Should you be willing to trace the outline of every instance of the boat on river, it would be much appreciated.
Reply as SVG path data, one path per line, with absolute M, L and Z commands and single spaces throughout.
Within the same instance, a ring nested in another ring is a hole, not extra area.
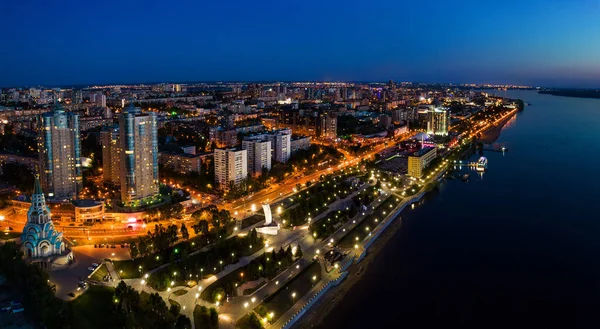
M 484 172 L 487 168 L 488 162 L 487 158 L 482 156 L 482 158 L 481 156 L 477 162 L 476 169 L 478 171 Z

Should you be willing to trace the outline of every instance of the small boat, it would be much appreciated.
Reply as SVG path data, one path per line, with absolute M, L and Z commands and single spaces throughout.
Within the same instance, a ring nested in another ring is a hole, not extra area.
M 487 168 L 488 161 L 487 158 L 482 156 L 477 162 L 476 169 L 478 171 L 485 171 Z
M 467 181 L 469 179 L 470 175 L 471 174 L 466 173 L 462 175 L 462 179 L 463 181 Z

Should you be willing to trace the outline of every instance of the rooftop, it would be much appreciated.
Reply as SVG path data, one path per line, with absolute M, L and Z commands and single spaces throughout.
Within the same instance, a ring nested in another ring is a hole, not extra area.
M 73 200 L 72 203 L 75 207 L 78 207 L 82 208 L 98 206 L 102 204 L 102 202 L 94 200 L 86 199 L 81 199 L 79 200 Z
M 416 157 L 420 157 L 428 153 L 433 150 L 435 150 L 435 147 L 425 147 L 413 153 L 411 156 Z

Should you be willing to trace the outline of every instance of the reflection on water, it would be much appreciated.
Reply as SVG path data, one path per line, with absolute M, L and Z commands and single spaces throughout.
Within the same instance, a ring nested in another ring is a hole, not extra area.
M 600 214 L 600 190 L 595 183 L 600 160 L 600 100 L 559 97 L 538 94 L 534 91 L 507 91 L 506 95 L 536 105 L 527 108 L 507 123 L 499 139 L 490 147 L 507 146 L 509 152 L 482 151 L 489 160 L 488 170 L 482 175 L 464 165 L 459 167 L 454 179 L 447 179 L 420 204 L 402 213 L 402 227 L 363 272 L 361 282 L 353 288 L 319 328 L 429 328 L 448 327 L 475 328 L 596 328 L 599 322 L 596 315 L 600 305 L 600 222 L 595 214 Z M 470 173 L 468 181 L 464 182 L 457 176 L 463 173 Z M 481 156 L 477 153 L 466 160 L 474 162 Z M 577 156 L 586 157 L 581 162 Z

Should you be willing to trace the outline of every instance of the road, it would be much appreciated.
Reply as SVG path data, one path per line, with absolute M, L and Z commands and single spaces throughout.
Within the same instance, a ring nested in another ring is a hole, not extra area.
M 307 175 L 300 173 L 295 174 L 294 176 L 302 176 L 298 179 L 292 178 L 287 180 L 275 186 L 275 187 L 262 190 L 247 197 L 238 199 L 232 202 L 225 203 L 222 207 L 232 212 L 247 213 L 251 210 L 252 203 L 258 208 L 262 203 L 268 203 L 272 204 L 279 200 L 291 195 L 295 193 L 294 190 L 297 184 L 304 185 L 308 182 L 315 182 L 319 179 L 321 175 L 326 175 L 357 164 L 363 159 L 369 158 L 389 147 L 382 144 L 375 147 L 371 150 L 362 155 L 354 157 L 346 151 L 342 149 L 337 149 L 345 155 L 345 160 L 338 165 L 326 168 Z

